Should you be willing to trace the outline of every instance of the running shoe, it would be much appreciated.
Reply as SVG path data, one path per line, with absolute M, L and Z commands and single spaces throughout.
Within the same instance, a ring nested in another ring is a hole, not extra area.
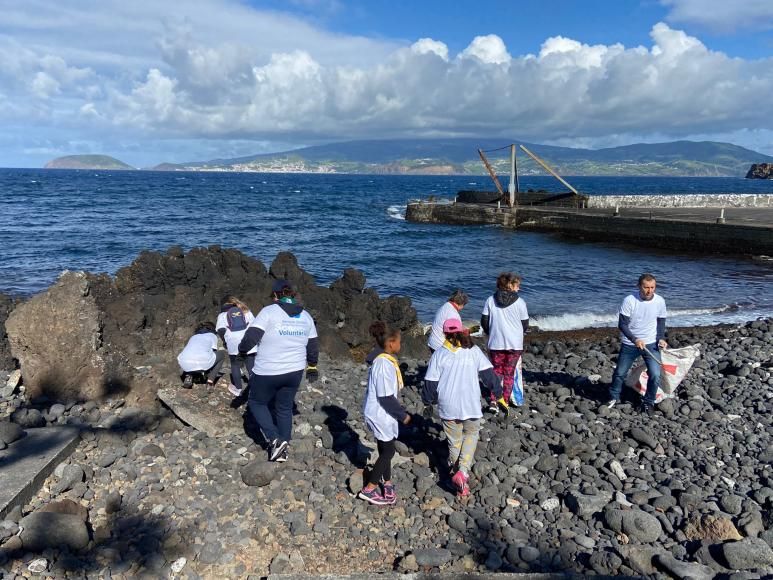
M 278 461 L 278 459 L 287 448 L 289 442 L 278 439 L 275 439 L 272 443 L 269 452 L 269 461 Z
M 367 490 L 364 486 L 359 493 L 358 498 L 362 499 L 374 505 L 389 505 L 389 501 L 380 493 L 378 487 L 375 487 L 371 490 Z
M 239 397 L 242 393 L 243 391 L 231 383 L 229 383 L 228 390 L 234 397 Z
M 396 492 L 395 487 L 393 483 L 383 484 L 383 495 L 384 499 L 388 501 L 392 505 L 396 503 Z
M 193 385 L 193 379 L 192 375 L 188 374 L 184 378 L 182 386 L 186 389 L 191 389 Z
M 604 405 L 608 408 L 611 409 L 615 407 L 619 402 L 617 399 L 611 399 Z

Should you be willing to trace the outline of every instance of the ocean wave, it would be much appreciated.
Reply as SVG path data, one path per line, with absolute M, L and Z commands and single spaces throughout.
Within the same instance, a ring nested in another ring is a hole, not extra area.
M 387 208 L 387 213 L 389 216 L 391 218 L 400 220 L 405 221 L 405 212 L 408 206 L 404 205 L 394 205 Z
M 542 316 L 536 316 L 532 319 L 534 324 L 542 330 L 555 331 L 616 326 L 618 321 L 618 313 L 581 312 Z M 735 317 L 726 318 L 718 315 L 725 313 L 739 312 L 739 306 L 734 304 L 710 308 L 682 309 L 669 309 L 668 314 L 668 320 L 671 325 L 677 320 L 681 325 L 714 324 L 725 322 L 736 322 Z M 746 320 L 743 316 L 737 320 Z

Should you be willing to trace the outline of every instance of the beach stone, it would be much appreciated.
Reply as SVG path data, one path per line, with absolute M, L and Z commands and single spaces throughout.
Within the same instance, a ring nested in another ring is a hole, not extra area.
M 721 552 L 730 569 L 737 570 L 748 570 L 773 566 L 773 549 L 762 540 L 757 538 L 748 538 L 743 540 L 735 542 L 727 542 L 721 545 Z
M 24 408 L 14 411 L 11 415 L 11 421 L 26 429 L 44 427 L 46 423 L 45 419 L 38 409 L 30 408 L 32 409 Z
M 731 515 L 737 515 L 741 513 L 742 509 L 743 498 L 737 495 L 727 494 L 720 497 L 720 506 L 723 511 Z
M 608 466 L 611 472 L 621 481 L 624 481 L 628 478 L 620 462 L 616 460 L 612 460 Z
M 49 566 L 48 560 L 44 558 L 38 558 L 33 560 L 29 563 L 27 568 L 30 573 L 37 574 L 41 574 L 47 571 Z
M 445 564 L 451 560 L 452 556 L 451 552 L 447 549 L 443 548 L 429 548 L 425 549 L 414 550 L 413 554 L 419 566 L 434 567 L 439 567 Z
M 607 524 L 613 531 L 626 534 L 629 538 L 633 538 L 640 542 L 645 543 L 656 542 L 662 532 L 662 525 L 656 517 L 640 510 L 624 510 L 609 508 L 604 513 Z
M 247 486 L 262 487 L 269 485 L 275 478 L 277 474 L 277 463 L 259 459 L 251 462 L 241 468 L 240 472 L 242 480 Z
M 0 442 L 9 445 L 23 437 L 25 433 L 23 428 L 18 424 L 14 422 L 4 421 L 0 421 Z
M 718 541 L 733 540 L 742 540 L 741 536 L 731 520 L 727 518 L 709 515 L 705 515 L 698 518 L 691 519 L 684 528 L 685 537 L 689 540 L 705 540 L 714 542 Z
M 602 511 L 606 505 L 610 503 L 612 496 L 611 492 L 600 490 L 598 493 L 590 495 L 583 494 L 575 491 L 568 493 L 565 499 L 565 503 L 570 510 L 578 516 L 587 518 L 594 514 Z
M 646 431 L 637 427 L 635 427 L 630 430 L 630 435 L 635 441 L 652 449 L 654 449 L 657 447 L 658 443 L 657 439 L 652 435 Z
M 35 512 L 21 519 L 19 524 L 22 529 L 20 539 L 25 550 L 37 552 L 50 548 L 60 549 L 63 545 L 75 551 L 85 548 L 89 542 L 89 534 L 85 523 L 82 518 L 76 515 L 44 512 Z
M 672 577 L 682 580 L 712 580 L 716 574 L 712 568 L 695 562 L 687 562 L 679 561 L 670 554 L 661 553 L 654 556 L 655 563 L 667 571 Z
M 64 499 L 52 502 L 42 507 L 38 512 L 48 513 L 52 513 L 72 515 L 76 516 L 84 522 L 88 521 L 88 509 L 84 506 L 70 499 Z
M 153 444 L 149 444 L 142 447 L 139 454 L 140 456 L 155 457 L 165 457 L 165 452 L 157 445 Z
M 85 474 L 83 468 L 78 465 L 68 464 L 62 468 L 60 479 L 54 487 L 52 492 L 56 495 L 72 489 L 79 483 L 84 482 Z

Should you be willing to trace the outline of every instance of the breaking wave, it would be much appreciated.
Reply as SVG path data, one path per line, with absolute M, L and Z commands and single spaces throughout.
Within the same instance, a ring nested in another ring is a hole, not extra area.
M 404 221 L 405 219 L 405 213 L 408 205 L 392 205 L 387 208 L 387 213 L 390 218 L 396 219 Z
M 534 324 L 542 330 L 554 331 L 616 326 L 618 321 L 618 313 L 602 313 L 587 312 L 583 313 L 569 313 L 556 315 L 536 316 L 532 319 Z M 672 309 L 668 311 L 668 325 L 673 326 L 706 325 L 744 321 L 748 319 L 748 314 L 732 316 L 732 313 L 738 313 L 741 308 L 737 305 L 724 305 L 719 307 L 691 309 Z

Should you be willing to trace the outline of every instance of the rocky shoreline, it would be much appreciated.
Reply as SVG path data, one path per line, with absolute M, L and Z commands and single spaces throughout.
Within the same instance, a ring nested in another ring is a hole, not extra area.
M 155 369 L 139 376 L 155 378 L 141 387 L 85 400 L 47 400 L 29 386 L 0 389 L 0 447 L 11 449 L 22 430 L 48 425 L 78 425 L 82 438 L 73 454 L 52 473 L 32 500 L 0 520 L 0 569 L 17 576 L 129 578 L 166 576 L 179 578 L 254 577 L 293 572 L 328 574 L 435 571 L 448 573 L 514 571 L 686 578 L 758 578 L 773 575 L 773 319 L 732 326 L 672 330 L 668 340 L 677 347 L 700 342 L 702 355 L 679 388 L 677 397 L 660 403 L 653 417 L 640 416 L 630 401 L 612 410 L 602 407 L 618 347 L 614 331 L 607 329 L 528 335 L 524 364 L 527 403 L 506 417 L 486 415 L 472 476 L 472 497 L 462 504 L 447 484 L 443 456 L 445 445 L 437 416 L 402 433 L 394 470 L 399 500 L 393 508 L 371 506 L 354 497 L 374 445 L 360 416 L 367 367 L 349 356 L 322 355 L 320 381 L 299 391 L 289 462 L 280 465 L 267 463 L 242 400 L 233 404 L 222 383 L 213 392 L 200 385 L 192 393 L 205 408 L 231 418 L 234 429 L 215 437 L 183 423 L 158 399 L 133 396 L 133 389 L 176 388 Z M 422 411 L 418 389 L 427 361 L 419 340 L 400 358 L 405 367 L 404 403 L 413 413 Z M 358 297 L 364 291 L 356 291 L 342 282 L 339 287 Z M 151 356 L 133 353 L 135 364 Z

